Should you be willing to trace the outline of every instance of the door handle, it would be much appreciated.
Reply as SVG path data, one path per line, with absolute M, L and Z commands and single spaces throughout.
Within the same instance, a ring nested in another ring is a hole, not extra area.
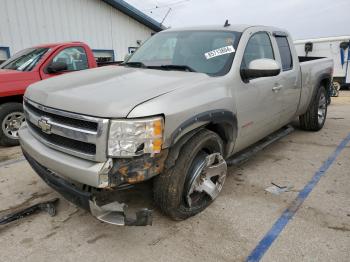
M 272 91 L 277 92 L 284 86 L 280 85 L 275 85 L 272 89 Z

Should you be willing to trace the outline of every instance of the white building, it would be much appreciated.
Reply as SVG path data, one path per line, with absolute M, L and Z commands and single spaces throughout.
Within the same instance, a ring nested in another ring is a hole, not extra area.
M 121 60 L 141 42 L 147 39 L 154 33 L 162 30 L 162 25 L 122 0 L 0 0 L 0 61 L 5 60 L 11 55 L 25 48 L 41 44 L 58 42 L 73 41 L 82 41 L 88 44 L 93 50 L 96 58 L 100 60 Z

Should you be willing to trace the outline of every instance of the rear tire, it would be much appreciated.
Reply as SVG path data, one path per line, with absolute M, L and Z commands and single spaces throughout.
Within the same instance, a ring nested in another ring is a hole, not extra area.
M 23 107 L 21 103 L 10 102 L 12 103 L 7 103 L 0 105 L 0 146 L 14 146 L 19 145 L 18 131 L 21 124 L 25 121 L 23 111 Z
M 225 169 L 226 163 L 221 156 L 223 153 L 223 143 L 221 139 L 216 133 L 205 129 L 200 131 L 193 137 L 181 148 L 179 156 L 174 165 L 165 169 L 160 175 L 154 178 L 154 198 L 155 202 L 165 214 L 175 220 L 183 220 L 199 213 L 211 204 L 215 200 L 203 191 L 201 192 L 197 191 L 189 193 L 190 186 L 194 185 L 193 181 L 197 178 L 196 183 L 206 176 L 207 172 L 202 173 L 205 162 L 209 155 L 219 156 L 224 163 Z M 218 176 L 218 180 L 214 180 L 212 185 L 220 185 L 221 186 L 216 193 L 220 192 L 226 176 L 226 169 L 224 176 Z M 188 202 L 188 198 L 194 194 L 194 201 Z M 221 168 L 220 175 L 224 174 Z
M 326 90 L 324 86 L 321 86 L 317 91 L 316 97 L 314 99 L 307 112 L 299 117 L 299 121 L 301 129 L 309 131 L 318 131 L 323 128 L 326 119 L 327 113 L 327 97 Z

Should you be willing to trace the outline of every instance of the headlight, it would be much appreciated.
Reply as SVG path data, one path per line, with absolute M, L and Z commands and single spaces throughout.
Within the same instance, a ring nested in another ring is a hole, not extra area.
M 154 118 L 141 119 L 119 120 L 111 120 L 108 143 L 108 155 L 112 157 L 129 157 L 141 155 L 146 153 L 153 154 L 160 153 L 163 141 L 163 135 L 164 121 L 162 117 L 152 117 Z

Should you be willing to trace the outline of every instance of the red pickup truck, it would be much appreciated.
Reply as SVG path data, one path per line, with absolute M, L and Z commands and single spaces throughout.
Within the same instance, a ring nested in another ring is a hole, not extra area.
M 25 120 L 22 107 L 22 100 L 24 92 L 29 85 L 38 81 L 65 73 L 98 67 L 92 52 L 88 45 L 81 42 L 70 42 L 66 43 L 62 43 L 42 45 L 26 49 L 19 52 L 9 59 L 0 65 L 0 145 L 5 146 L 12 146 L 18 144 L 18 130 L 20 126 Z

